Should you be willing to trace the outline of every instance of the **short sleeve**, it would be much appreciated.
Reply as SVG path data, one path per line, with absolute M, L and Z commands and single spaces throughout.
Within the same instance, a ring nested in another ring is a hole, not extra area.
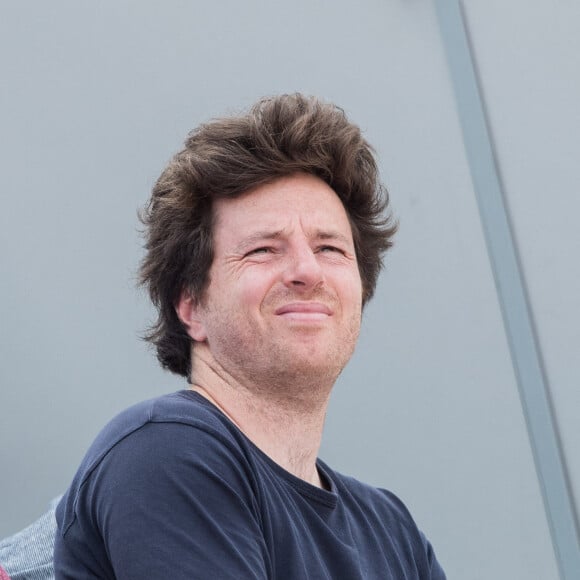
M 111 569 L 105 571 L 117 580 L 147 580 L 238 579 L 264 579 L 268 577 L 267 555 L 261 530 L 260 513 L 250 474 L 242 451 L 216 435 L 190 425 L 178 423 L 148 423 L 116 444 L 96 467 L 79 491 L 76 509 L 76 520 L 66 533 L 65 542 L 74 541 L 75 526 L 84 527 L 83 538 L 93 537 L 106 553 L 101 555 L 94 551 L 95 567 L 99 558 L 106 557 Z

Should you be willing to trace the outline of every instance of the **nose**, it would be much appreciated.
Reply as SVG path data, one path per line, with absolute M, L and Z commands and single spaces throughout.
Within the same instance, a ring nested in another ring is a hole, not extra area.
M 313 251 L 306 239 L 299 241 L 295 241 L 288 250 L 287 263 L 284 271 L 283 278 L 284 284 L 289 287 L 303 287 L 306 289 L 318 286 L 324 281 L 324 273 L 316 253 Z

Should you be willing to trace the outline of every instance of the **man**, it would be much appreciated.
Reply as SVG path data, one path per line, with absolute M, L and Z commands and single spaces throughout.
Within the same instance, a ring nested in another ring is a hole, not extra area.
M 328 400 L 334 383 L 353 352 L 359 332 L 362 307 L 373 293 L 384 253 L 396 228 L 385 214 L 387 204 L 370 147 L 340 109 L 298 94 L 262 100 L 246 115 L 213 121 L 195 130 L 158 180 L 144 216 L 147 240 L 141 276 L 160 315 L 149 336 L 164 367 L 189 379 L 189 389 L 137 405 L 114 419 L 94 442 L 57 511 L 58 531 L 54 553 L 57 579 L 304 579 L 445 578 L 431 548 L 400 501 L 391 494 L 336 473 L 317 458 Z

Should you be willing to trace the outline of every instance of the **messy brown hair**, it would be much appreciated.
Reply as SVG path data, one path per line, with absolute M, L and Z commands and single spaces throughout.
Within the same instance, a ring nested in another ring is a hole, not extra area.
M 245 114 L 214 120 L 195 129 L 188 137 L 182 150 L 174 156 L 155 184 L 150 200 L 140 216 L 145 226 L 146 252 L 140 268 L 140 282 L 147 289 L 159 315 L 145 338 L 156 347 L 158 359 L 164 368 L 187 378 L 190 373 L 192 341 L 176 314 L 175 305 L 185 289 L 198 301 L 207 287 L 213 257 L 212 204 L 215 199 L 233 197 L 278 178 L 301 172 L 317 176 L 329 185 L 341 199 L 350 221 L 363 290 L 363 305 L 373 294 L 382 264 L 382 255 L 391 245 L 396 226 L 388 211 L 388 195 L 378 178 L 378 172 L 372 149 L 362 136 L 360 129 L 349 121 L 341 108 L 312 97 L 293 94 L 261 99 Z

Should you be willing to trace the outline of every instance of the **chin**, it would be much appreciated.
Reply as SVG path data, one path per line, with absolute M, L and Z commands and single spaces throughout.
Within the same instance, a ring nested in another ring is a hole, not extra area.
M 314 380 L 335 380 L 346 365 L 351 356 L 336 357 L 336 354 L 327 353 L 320 356 L 301 356 L 297 354 L 286 361 L 286 367 L 290 374 L 295 375 L 299 375 L 305 378 L 309 377 Z

